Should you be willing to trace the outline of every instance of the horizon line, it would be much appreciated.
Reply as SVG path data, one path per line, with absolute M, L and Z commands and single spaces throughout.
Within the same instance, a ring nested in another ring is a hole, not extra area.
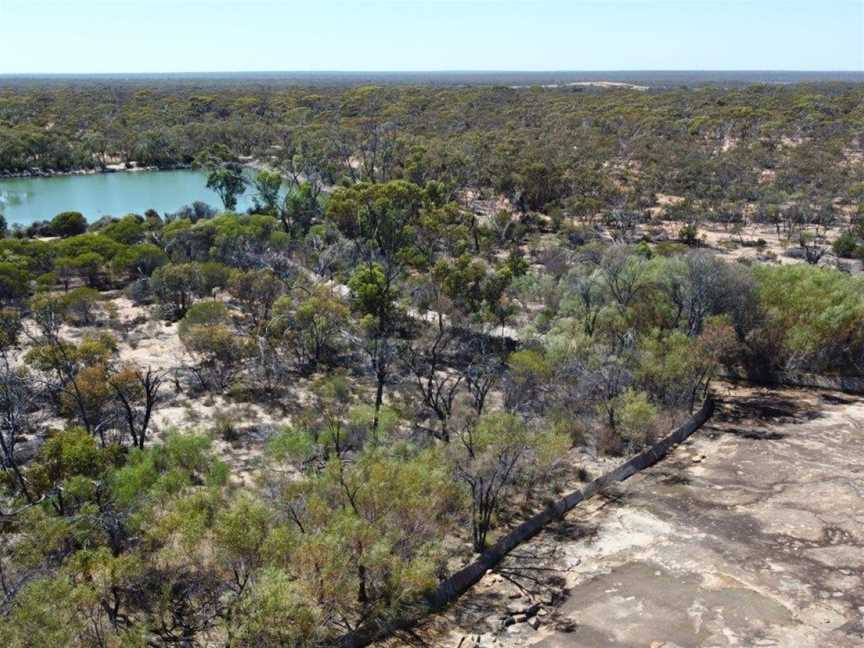
M 579 69 L 574 68 L 548 69 L 481 69 L 461 68 L 459 69 L 367 69 L 359 70 L 337 69 L 316 70 L 302 69 L 237 70 L 131 71 L 89 72 L 82 71 L 68 72 L 0 72 L 0 77 L 10 76 L 25 77 L 48 76 L 102 76 L 125 75 L 171 75 L 258 74 L 478 74 L 513 74 L 598 73 L 708 73 L 776 73 L 821 74 L 841 73 L 846 74 L 864 74 L 864 69 L 850 69 L 844 68 L 828 69 L 758 68 L 715 69 L 709 68 L 639 68 Z

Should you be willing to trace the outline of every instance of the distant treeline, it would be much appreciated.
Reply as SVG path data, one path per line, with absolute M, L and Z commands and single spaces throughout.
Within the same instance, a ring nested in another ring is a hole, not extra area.
M 523 71 L 463 71 L 264 71 L 242 72 L 62 74 L 20 75 L 0 75 L 0 85 L 38 85 L 71 83 L 150 84 L 226 84 L 235 85 L 264 83 L 279 86 L 353 86 L 373 84 L 420 85 L 446 86 L 451 85 L 541 85 L 607 81 L 665 88 L 684 85 L 693 86 L 715 85 L 729 87 L 759 84 L 825 83 L 829 82 L 864 83 L 864 72 L 849 71 L 699 70 Z
M 103 167 L 133 162 L 165 168 L 189 164 L 206 148 L 223 144 L 236 155 L 254 157 L 279 168 L 285 176 L 311 180 L 323 186 L 402 179 L 422 184 L 431 179 L 443 182 L 451 192 L 468 189 L 509 197 L 520 209 L 563 213 L 577 217 L 612 210 L 643 210 L 656 204 L 658 192 L 688 198 L 677 210 L 713 214 L 730 221 L 745 212 L 773 218 L 791 205 L 817 215 L 844 202 L 854 205 L 863 191 L 864 151 L 859 135 L 864 127 L 864 86 L 847 84 L 757 85 L 736 89 L 711 88 L 640 91 L 627 89 L 599 90 L 582 86 L 554 88 L 375 86 L 345 87 L 287 87 L 249 78 L 242 83 L 215 85 L 199 82 L 141 84 L 128 82 L 35 85 L 0 89 L 0 175 Z

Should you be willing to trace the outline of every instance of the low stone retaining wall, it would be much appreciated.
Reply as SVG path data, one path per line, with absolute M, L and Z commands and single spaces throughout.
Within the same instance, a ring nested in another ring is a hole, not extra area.
M 333 644 L 342 648 L 362 648 L 386 637 L 396 631 L 412 627 L 429 612 L 439 610 L 454 601 L 482 578 L 488 570 L 496 566 L 512 550 L 537 534 L 549 523 L 562 517 L 580 503 L 600 492 L 610 484 L 623 481 L 640 471 L 655 464 L 667 455 L 672 448 L 685 440 L 703 425 L 714 412 L 714 401 L 709 398 L 703 404 L 700 410 L 681 426 L 660 441 L 609 472 L 592 481 L 583 489 L 572 492 L 525 521 L 501 538 L 474 561 L 445 580 L 427 598 L 427 607 L 420 611 L 400 619 L 387 622 L 379 621 L 342 636 Z

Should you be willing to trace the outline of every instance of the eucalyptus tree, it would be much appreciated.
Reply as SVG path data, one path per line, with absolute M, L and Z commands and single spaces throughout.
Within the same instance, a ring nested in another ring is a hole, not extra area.
M 201 152 L 196 159 L 196 163 L 207 171 L 206 187 L 218 193 L 226 210 L 232 211 L 236 209 L 238 197 L 244 193 L 249 183 L 244 173 L 244 169 L 238 158 L 225 145 L 215 145 Z

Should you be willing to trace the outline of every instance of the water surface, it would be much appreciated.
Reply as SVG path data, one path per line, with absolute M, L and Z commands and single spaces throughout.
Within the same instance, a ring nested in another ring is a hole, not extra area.
M 221 208 L 221 201 L 216 193 L 206 188 L 206 174 L 200 170 L 121 172 L 87 175 L 0 179 L 0 208 L 9 225 L 15 224 L 26 225 L 38 220 L 48 220 L 58 213 L 65 211 L 79 211 L 91 222 L 105 215 L 121 216 L 131 212 L 142 214 L 151 207 L 161 214 L 177 211 L 181 207 L 197 200 Z M 245 211 L 252 203 L 253 191 L 248 188 L 238 201 L 238 211 Z

